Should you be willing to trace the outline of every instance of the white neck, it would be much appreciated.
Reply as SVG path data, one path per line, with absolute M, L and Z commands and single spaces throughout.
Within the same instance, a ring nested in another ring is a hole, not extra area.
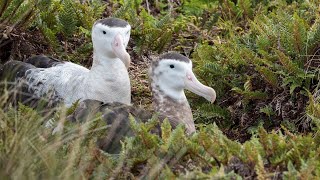
M 127 104 L 130 104 L 131 100 L 131 94 L 130 81 L 129 77 L 128 72 L 124 64 L 119 58 L 106 56 L 106 54 L 97 53 L 95 50 L 93 56 L 93 61 L 92 66 L 88 75 L 86 79 L 90 85 L 91 89 L 91 93 L 87 95 L 87 99 L 93 99 L 100 100 L 104 102 L 119 102 Z
M 187 101 L 187 99 L 186 97 L 183 89 L 174 89 L 166 85 L 168 84 L 164 82 L 157 82 L 152 84 L 152 89 L 158 89 L 163 92 L 162 93 L 162 94 L 167 96 L 178 102 L 182 102 Z
M 187 98 L 185 94 L 183 89 L 176 89 L 171 86 L 167 83 L 159 81 L 160 82 L 155 82 L 153 83 L 155 87 L 153 87 L 153 88 L 161 90 L 163 93 L 165 95 L 179 102 L 187 101 Z
M 113 74 L 114 71 L 118 71 L 119 69 L 123 69 L 127 71 L 125 66 L 122 61 L 118 58 L 116 56 L 112 57 L 106 53 L 104 54 L 95 50 L 94 49 L 93 57 L 93 61 L 92 66 L 90 72 L 93 73 L 98 73 L 106 75 L 107 74 Z
M 165 89 L 164 94 L 165 94 L 173 99 L 177 100 L 179 102 L 186 101 L 187 99 L 183 90 L 179 91 L 170 89 L 166 90 Z

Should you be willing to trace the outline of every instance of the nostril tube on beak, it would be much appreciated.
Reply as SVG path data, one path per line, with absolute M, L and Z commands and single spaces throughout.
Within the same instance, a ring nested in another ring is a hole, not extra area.
M 123 42 L 123 38 L 121 34 L 117 34 L 114 38 L 114 40 L 112 44 L 112 47 L 115 54 L 124 64 L 127 68 L 129 68 L 130 62 L 130 55 L 127 53 L 125 43 Z
M 191 71 L 187 72 L 185 83 L 187 89 L 194 93 L 199 95 L 205 98 L 212 103 L 214 102 L 216 98 L 216 94 L 215 90 L 210 87 L 206 86 L 198 81 L 196 77 L 195 76 L 192 71 Z

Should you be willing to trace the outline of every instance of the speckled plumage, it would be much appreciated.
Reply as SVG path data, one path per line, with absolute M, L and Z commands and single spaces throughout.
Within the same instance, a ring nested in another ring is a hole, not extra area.
M 189 104 L 187 100 L 177 101 L 163 93 L 163 92 L 156 87 L 152 87 L 153 98 L 152 99 L 154 111 L 160 113 L 161 116 L 167 117 L 170 122 L 171 126 L 174 128 L 180 124 L 184 124 L 187 132 L 189 134 L 195 132 L 195 124 L 194 124 L 192 112 Z
M 161 55 L 157 58 L 152 61 L 149 73 L 151 81 L 151 88 L 153 96 L 152 99 L 154 111 L 158 113 L 162 116 L 168 118 L 172 126 L 175 127 L 180 124 L 185 125 L 187 134 L 190 134 L 196 131 L 192 113 L 191 109 L 184 92 L 184 89 L 187 89 L 195 93 L 204 97 L 212 102 L 215 101 L 215 92 L 212 88 L 205 86 L 198 81 L 194 75 L 192 71 L 192 63 L 190 59 L 178 53 L 174 52 L 170 52 Z M 195 89 L 191 86 L 196 86 L 200 89 Z
M 166 72 L 162 71 L 156 71 L 161 61 L 170 60 L 179 61 L 183 63 L 191 63 L 190 59 L 180 54 L 174 52 L 170 52 L 162 55 L 152 61 L 151 66 L 150 73 L 151 85 L 152 95 L 153 93 L 152 99 L 154 111 L 159 113 L 163 116 L 168 118 L 172 126 L 175 127 L 180 124 L 184 124 L 186 128 L 187 133 L 193 133 L 195 130 L 195 126 L 193 121 L 193 117 L 190 106 L 186 98 L 183 93 L 184 98 L 178 100 L 171 97 L 166 94 L 160 87 L 158 83 L 159 81 L 158 76 Z

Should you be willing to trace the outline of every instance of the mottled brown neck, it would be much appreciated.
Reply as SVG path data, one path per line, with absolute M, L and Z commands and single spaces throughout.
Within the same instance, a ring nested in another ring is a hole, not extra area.
M 167 117 L 171 124 L 173 128 L 180 124 L 184 124 L 186 128 L 187 133 L 190 134 L 194 132 L 195 132 L 195 127 L 194 123 L 191 109 L 187 100 L 188 99 L 185 99 L 179 102 L 177 100 L 173 99 L 165 94 L 163 91 L 161 91 L 159 87 L 152 83 L 151 88 L 152 86 L 153 100 L 153 105 L 155 112 L 157 112 L 162 116 Z

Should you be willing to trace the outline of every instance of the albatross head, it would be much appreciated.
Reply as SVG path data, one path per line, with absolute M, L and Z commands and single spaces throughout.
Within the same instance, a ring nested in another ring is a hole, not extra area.
M 198 95 L 203 97 L 209 101 L 214 102 L 216 98 L 216 93 L 214 89 L 210 87 L 204 85 L 198 81 L 194 74 L 192 70 L 192 64 L 191 60 L 184 56 L 177 53 L 171 52 L 161 55 L 158 60 L 153 62 L 150 70 L 153 88 L 157 88 L 161 91 L 166 95 L 175 100 L 185 100 L 186 98 L 184 93 L 184 89 L 190 90 L 192 92 Z
M 121 19 L 115 18 L 107 18 L 96 21 L 92 29 L 92 40 L 95 53 L 104 56 L 111 59 L 115 58 L 119 58 L 124 64 L 128 68 L 130 64 L 130 57 L 126 50 L 130 36 L 131 26 L 125 21 Z

